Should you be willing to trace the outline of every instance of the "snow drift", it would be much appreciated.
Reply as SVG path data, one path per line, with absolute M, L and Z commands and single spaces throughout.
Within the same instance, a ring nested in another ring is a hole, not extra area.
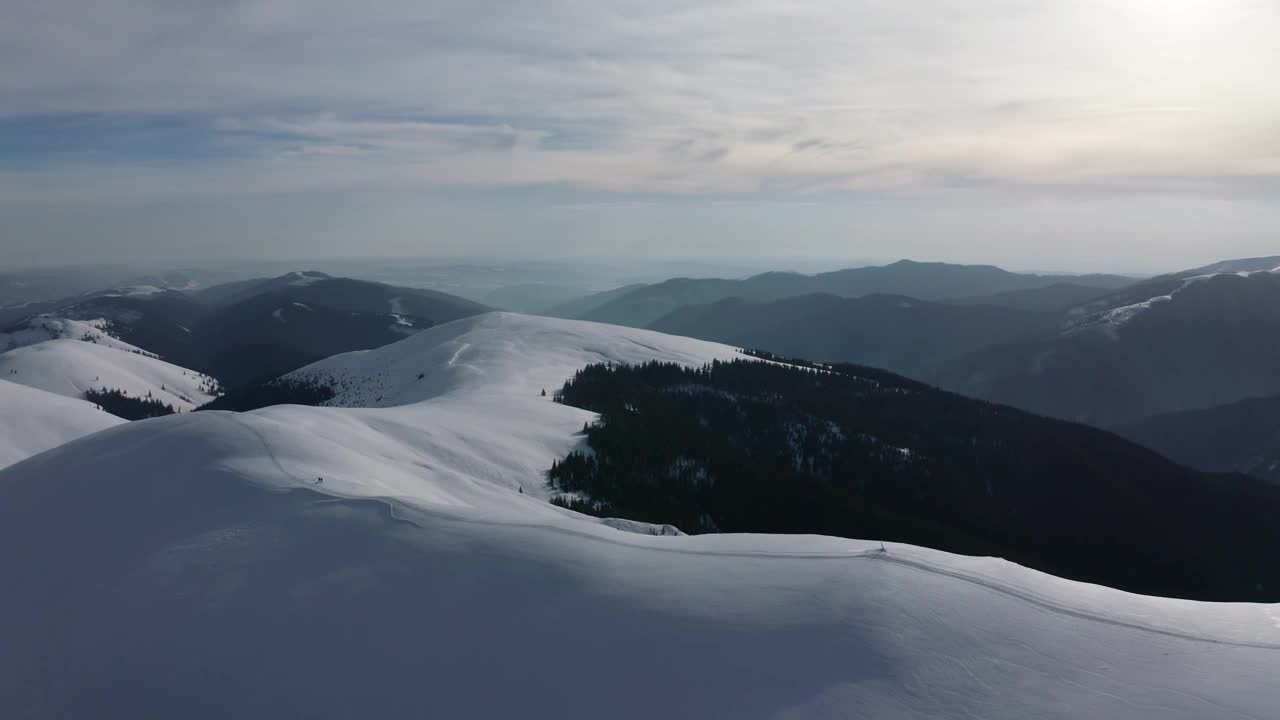
M 695 364 L 736 354 L 732 347 L 590 323 L 490 314 L 427 330 L 390 347 L 324 360 L 295 376 L 337 383 L 337 408 L 278 407 L 244 414 L 201 412 L 132 423 L 68 443 L 0 474 L 0 556 L 0 706 L 8 717 L 729 717 L 736 718 L 951 717 L 1262 718 L 1280 714 L 1280 608 L 1256 605 L 1217 605 L 1143 597 L 1059 579 L 994 559 L 966 558 L 911 547 L 811 536 L 739 535 L 664 537 L 620 530 L 543 502 L 542 472 L 577 441 L 573 434 L 591 415 L 542 398 L 587 362 L 664 360 Z

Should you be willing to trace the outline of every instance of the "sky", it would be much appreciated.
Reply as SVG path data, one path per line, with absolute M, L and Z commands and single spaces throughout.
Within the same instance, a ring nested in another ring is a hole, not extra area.
M 744 0 L 733 2 L 646 0 L 365 0 L 0 0 L 0 251 L 7 266 L 86 262 L 242 260 L 347 256 L 570 258 L 778 257 L 939 260 L 994 263 L 1017 269 L 1161 271 L 1227 258 L 1280 254 L 1280 3 L 1270 0 Z

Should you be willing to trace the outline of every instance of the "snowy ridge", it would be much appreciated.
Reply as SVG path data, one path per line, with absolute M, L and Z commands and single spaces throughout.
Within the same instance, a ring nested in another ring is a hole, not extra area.
M 68 398 L 0 379 L 0 469 L 75 439 L 126 422 L 85 401 Z
M 499 313 L 489 313 L 424 330 L 392 345 L 332 357 L 288 374 L 287 379 L 324 384 L 338 391 L 328 405 L 347 409 L 318 423 L 313 409 L 278 407 L 252 414 L 263 420 L 279 421 L 278 431 L 306 428 L 300 443 L 323 437 L 329 449 L 371 447 L 384 457 L 402 460 L 378 472 L 376 481 L 350 478 L 371 474 L 337 456 L 320 461 L 309 449 L 289 456 L 290 475 L 307 480 L 324 475 L 324 491 L 347 495 L 387 495 L 430 506 L 487 508 L 521 521 L 529 514 L 561 513 L 546 503 L 545 471 L 582 442 L 577 434 L 594 414 L 552 402 L 550 395 L 578 370 L 591 363 L 660 360 L 693 366 L 742 356 L 734 347 L 602 324 Z M 650 525 L 618 524 L 651 533 Z
M 385 407 L 407 405 L 459 393 L 502 394 L 515 398 L 539 396 L 541 391 L 558 389 L 574 372 L 594 362 L 637 363 L 655 360 L 697 366 L 713 361 L 744 357 L 737 349 L 725 345 L 641 330 L 581 321 L 570 321 L 500 312 L 493 312 L 427 329 L 404 340 L 373 350 L 348 353 L 320 361 L 285 376 L 292 379 L 319 382 L 333 386 L 339 393 L 328 405 L 348 407 Z
M 76 320 L 45 315 L 41 315 L 25 321 L 22 325 L 0 335 L 0 353 L 31 345 L 56 339 L 71 339 L 85 341 L 128 352 L 154 357 L 158 356 L 121 340 L 110 334 L 108 321 L 104 319 Z
M 82 438 L 0 472 L 0 546 L 31 548 L 25 553 L 0 553 L 0 574 L 12 589 L 0 595 L 0 705 L 16 716 L 458 717 L 1007 718 L 1270 718 L 1280 716 L 1280 606 L 1202 603 L 1145 597 L 1048 576 L 998 559 L 960 557 L 914 547 L 825 537 L 752 535 L 663 536 L 663 529 L 603 523 L 545 503 L 542 472 L 580 440 L 574 434 L 593 415 L 543 398 L 586 363 L 658 360 L 695 364 L 738 356 L 731 347 L 626 328 L 492 313 L 433 328 L 381 349 L 333 357 L 292 374 L 295 379 L 333 382 L 340 393 L 329 407 L 279 406 L 249 413 L 200 412 L 143 421 Z M 115 651 L 123 636 L 135 651 Z
M 1098 314 L 1088 316 L 1070 325 L 1067 333 L 1093 329 L 1100 329 L 1113 335 L 1122 327 L 1140 314 L 1159 304 L 1172 301 L 1175 293 L 1158 296 L 1142 301 L 1114 308 Z
M 1265 257 L 1229 260 L 1220 262 L 1193 270 L 1188 273 L 1202 276 L 1217 274 L 1231 274 L 1246 275 L 1261 272 L 1275 272 L 1280 273 L 1280 256 Z
M 1245 278 L 1255 275 L 1280 274 L 1280 267 L 1270 267 L 1274 259 L 1266 259 L 1266 268 L 1258 269 L 1246 261 L 1232 261 L 1194 271 L 1190 274 L 1175 277 L 1170 280 L 1180 283 L 1169 292 L 1138 301 L 1096 312 L 1089 312 L 1089 305 L 1074 309 L 1071 313 L 1080 317 L 1070 322 L 1065 330 L 1068 334 L 1085 330 L 1099 329 L 1113 336 L 1125 325 L 1141 314 L 1158 305 L 1173 301 L 1177 295 L 1194 285 L 1216 278 L 1227 276 Z
M 123 286 L 92 294 L 95 297 L 106 298 L 121 297 L 131 297 L 144 298 L 161 293 L 166 292 L 171 288 L 164 288 L 152 285 L 135 285 L 131 286 Z
M 211 400 L 214 396 L 208 392 L 212 379 L 198 372 L 180 367 L 151 356 L 130 351 L 100 342 L 88 342 L 76 339 L 54 339 L 0 353 L 0 378 L 70 398 L 82 399 L 88 390 L 118 389 L 133 397 L 141 398 L 150 396 L 172 406 L 179 411 L 188 411 Z

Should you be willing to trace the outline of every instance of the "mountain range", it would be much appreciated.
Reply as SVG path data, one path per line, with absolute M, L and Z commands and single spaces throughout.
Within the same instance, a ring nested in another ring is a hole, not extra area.
M 582 317 L 629 324 L 827 362 L 850 362 L 886 368 L 965 394 L 1056 417 L 1110 427 L 1165 413 L 1202 409 L 1280 393 L 1280 347 L 1270 341 L 1280 330 L 1280 257 L 1228 261 L 1144 280 L 1111 276 L 1064 277 L 1014 274 L 989 268 L 908 262 L 814 276 L 775 273 L 742 280 L 682 280 L 616 291 L 600 306 L 577 305 Z M 813 285 L 839 289 L 822 295 L 805 291 Z M 864 294 L 888 287 L 892 295 Z
M 767 302 L 752 302 L 734 298 L 677 309 L 651 324 L 650 329 L 827 362 L 848 362 L 885 368 L 914 377 L 930 378 L 965 357 L 984 348 L 1052 332 L 1060 322 L 1057 314 L 996 305 L 929 302 L 898 295 L 874 295 L 852 298 L 817 293 Z
M 610 419 L 551 397 L 585 367 L 632 367 L 653 361 L 689 373 L 718 362 L 774 363 L 788 380 L 842 371 L 745 356 L 730 346 L 613 326 L 504 314 L 485 314 L 436 326 L 374 350 L 334 356 L 289 374 L 291 381 L 328 385 L 334 393 L 322 408 L 284 405 L 243 413 L 188 413 L 125 424 L 80 438 L 0 470 L 0 545 L 22 551 L 0 553 L 1 705 L 14 717 L 327 717 L 396 715 L 614 717 L 847 717 L 851 707 L 873 716 L 1019 718 L 1080 713 L 1101 717 L 1270 716 L 1276 705 L 1270 679 L 1280 667 L 1280 634 L 1268 605 L 1167 600 L 1057 578 L 1001 559 L 965 557 L 909 545 L 798 534 L 681 534 L 674 528 L 627 518 L 594 518 L 554 505 L 547 470 L 594 440 L 581 429 Z M 1092 456 L 1100 431 L 1049 421 L 1031 422 L 1016 414 L 983 427 L 984 439 L 1070 430 L 1036 442 L 1078 455 L 1081 474 L 1095 461 L 1115 475 L 1096 487 L 1118 502 L 1114 513 L 1147 512 L 1149 526 L 1186 537 L 1166 550 L 1168 570 L 1194 577 L 1215 554 L 1194 540 L 1231 542 L 1266 527 L 1197 534 L 1181 520 L 1214 495 L 1186 495 L 1143 484 L 1106 452 Z M 887 421 L 913 397 L 954 406 L 955 453 L 963 453 L 975 418 L 1006 413 L 868 370 L 840 382 L 905 396 L 863 410 Z M 1148 479 L 1198 476 L 1113 437 L 1132 462 L 1163 468 Z M 932 441 L 897 445 L 930 453 Z M 1173 514 L 1154 512 L 1143 500 L 1163 503 Z
M 908 296 L 920 300 L 936 300 L 971 297 L 1050 287 L 1068 280 L 1089 287 L 1115 289 L 1132 283 L 1134 278 L 1112 275 L 1061 276 L 1013 273 L 993 266 L 927 263 L 904 260 L 888 265 L 847 269 L 813 275 L 779 272 L 764 273 L 740 280 L 678 278 L 655 284 L 639 286 L 596 296 L 602 302 L 594 303 L 590 297 L 557 311 L 574 311 L 582 319 L 639 327 L 646 327 L 668 314 L 684 306 L 711 303 L 730 298 L 761 302 L 817 293 L 846 297 L 858 297 L 875 294 L 892 294 Z
M 1189 466 L 1212 472 L 1241 472 L 1274 481 L 1280 481 L 1280 395 L 1249 399 L 1205 409 L 1162 414 L 1115 426 L 1116 432 Z

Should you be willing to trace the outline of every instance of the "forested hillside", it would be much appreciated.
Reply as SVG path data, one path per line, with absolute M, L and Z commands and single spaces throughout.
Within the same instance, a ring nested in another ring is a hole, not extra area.
M 691 369 L 661 362 L 636 366 L 594 365 L 581 371 L 555 395 L 560 402 L 601 413 L 600 421 L 583 429 L 591 452 L 575 452 L 555 464 L 548 477 L 561 503 L 599 514 L 675 525 L 688 532 L 815 533 L 902 541 L 970 554 L 993 554 L 1060 575 L 1151 594 L 1232 600 L 1280 598 L 1280 572 L 1271 560 L 1280 543 L 1270 521 L 1280 510 L 1280 489 L 1237 475 L 1213 476 L 1192 471 L 1107 432 L 958 396 L 886 372 L 848 365 L 804 367 L 734 360 Z

